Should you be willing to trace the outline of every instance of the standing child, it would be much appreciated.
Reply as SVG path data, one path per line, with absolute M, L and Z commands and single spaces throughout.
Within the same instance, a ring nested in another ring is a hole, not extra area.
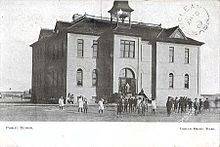
M 83 112 L 83 97 L 81 95 L 78 100 L 78 112 Z
M 199 99 L 199 113 L 201 113 L 203 105 L 203 103 L 202 99 Z
M 117 103 L 117 117 L 120 117 L 122 112 L 123 106 L 122 98 L 120 98 Z
M 167 116 L 170 116 L 171 113 L 172 105 L 171 97 L 168 97 L 166 104 L 167 112 Z
M 174 112 L 176 113 L 178 106 L 178 97 L 176 97 L 174 101 Z
M 141 110 L 142 115 L 145 115 L 147 105 L 147 101 L 144 97 L 141 103 L 141 109 L 142 111 Z
M 197 115 L 198 111 L 197 113 L 198 107 L 198 102 L 196 97 L 195 100 L 193 104 L 194 106 L 194 111 L 195 109 L 194 114 Z
M 192 105 L 193 103 L 190 97 L 188 100 L 189 111 L 192 112 Z
M 59 108 L 60 110 L 64 110 L 64 99 L 62 95 L 59 99 Z
M 210 107 L 209 101 L 207 97 L 206 100 L 204 102 L 204 110 L 209 110 L 210 111 L 209 107 Z
M 88 107 L 88 103 L 86 98 L 84 99 L 83 108 L 83 112 L 86 113 L 87 113 Z
M 104 99 L 101 98 L 98 103 L 99 107 L 99 113 L 103 114 L 104 112 Z
M 153 99 L 151 104 L 152 106 L 152 110 L 155 115 L 156 109 L 156 101 L 157 100 Z

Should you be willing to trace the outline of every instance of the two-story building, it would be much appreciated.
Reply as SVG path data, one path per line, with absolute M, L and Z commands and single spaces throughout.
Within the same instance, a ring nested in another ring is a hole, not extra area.
M 112 94 L 125 91 L 134 95 L 143 89 L 146 95 L 157 101 L 158 105 L 163 105 L 169 95 L 174 96 L 187 96 L 193 98 L 199 96 L 200 92 L 200 47 L 203 43 L 190 38 L 185 35 L 178 26 L 171 28 L 163 28 L 159 25 L 140 22 L 135 22 L 131 21 L 131 12 L 134 10 L 128 5 L 128 1 L 114 1 L 113 7 L 109 11 L 110 15 L 110 19 L 100 18 L 87 15 L 73 15 L 73 20 L 70 22 L 57 21 L 56 25 L 54 30 L 41 29 L 38 41 L 31 45 L 33 53 L 32 76 L 32 96 L 34 102 L 41 103 L 49 103 L 61 96 L 66 96 L 70 93 L 75 95 L 75 103 L 77 96 L 81 95 L 87 98 L 90 102 L 94 102 L 97 97 L 101 97 L 107 99 L 111 98 Z

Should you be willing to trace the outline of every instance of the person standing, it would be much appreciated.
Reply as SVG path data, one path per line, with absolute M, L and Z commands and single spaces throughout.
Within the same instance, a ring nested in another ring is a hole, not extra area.
M 104 99 L 101 98 L 98 103 L 99 107 L 99 113 L 102 114 L 104 113 Z
M 210 104 L 208 98 L 206 98 L 206 100 L 204 102 L 204 110 L 209 110 L 210 113 Z
M 151 103 L 152 107 L 152 110 L 155 115 L 156 109 L 156 100 L 154 99 L 153 98 Z
M 167 115 L 170 116 L 172 107 L 172 104 L 171 97 L 168 97 L 166 104 L 167 111 Z
M 216 112 L 218 109 L 218 98 L 216 97 L 214 101 Z
M 124 112 L 127 112 L 128 102 L 127 98 L 125 98 L 124 103 Z
M 199 112 L 200 114 L 202 109 L 203 103 L 202 99 L 199 99 Z
M 64 99 L 62 95 L 59 99 L 59 103 L 58 101 L 59 105 L 59 109 L 61 110 L 64 110 Z
M 187 108 L 187 97 L 184 97 L 184 112 L 186 112 Z
M 117 117 L 120 117 L 122 112 L 123 106 L 122 98 L 120 98 L 117 102 Z
M 141 113 L 141 103 L 142 101 L 140 96 L 137 100 L 137 106 L 138 114 Z
M 137 108 L 137 98 L 136 96 L 133 100 L 133 111 L 136 112 Z
M 141 111 L 142 115 L 145 115 L 146 110 L 147 106 L 147 99 L 145 98 L 144 97 L 141 103 L 141 107 L 142 113 Z
M 185 112 L 184 111 L 184 101 L 182 95 L 179 100 L 179 101 L 178 114 L 180 109 L 181 113 Z
M 176 97 L 174 101 L 174 112 L 176 113 L 178 106 L 178 97 Z
M 78 101 L 78 112 L 83 112 L 83 97 L 81 96 L 79 96 Z
M 131 113 L 133 108 L 132 109 L 133 102 L 132 97 L 131 99 L 131 95 L 128 100 L 129 108 L 129 113 Z
M 194 106 L 194 114 L 197 115 L 198 106 L 198 102 L 196 97 L 193 104 Z
M 88 109 L 88 103 L 86 98 L 84 98 L 83 107 L 83 112 L 86 113 L 87 113 Z
M 193 103 L 190 97 L 188 100 L 188 103 L 189 111 L 192 112 L 192 105 Z
M 121 99 L 122 103 L 122 109 L 121 107 L 123 113 L 124 110 L 125 104 L 125 99 L 122 95 Z

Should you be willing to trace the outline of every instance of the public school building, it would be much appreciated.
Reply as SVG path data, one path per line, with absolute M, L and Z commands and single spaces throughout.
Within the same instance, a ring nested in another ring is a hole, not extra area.
M 129 5 L 127 1 L 114 1 L 113 7 L 108 11 L 111 17 L 107 19 L 86 15 L 81 16 L 77 14 L 73 16 L 72 22 L 57 21 L 54 30 L 41 29 L 39 39 L 31 45 L 32 49 L 32 101 L 38 103 L 45 103 L 58 102 L 59 96 L 66 96 L 70 93 L 74 95 L 76 103 L 76 97 L 81 95 L 87 98 L 90 103 L 94 103 L 96 98 L 100 98 L 109 99 L 115 93 L 122 92 L 125 86 L 129 84 L 129 90 L 131 94 L 139 93 L 143 89 L 146 95 L 152 99 L 156 99 L 157 105 L 164 105 L 168 96 L 186 96 L 192 98 L 196 97 L 200 95 L 200 46 L 204 43 L 191 39 L 184 34 L 178 26 L 170 28 L 163 28 L 159 25 L 140 22 L 135 22 L 131 21 L 131 14 L 133 10 Z

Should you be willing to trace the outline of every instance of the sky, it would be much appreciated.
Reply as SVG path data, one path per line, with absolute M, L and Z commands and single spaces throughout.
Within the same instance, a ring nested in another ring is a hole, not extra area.
M 0 0 L 0 31 L 1 29 L 0 38 L 0 90 L 9 90 L 10 87 L 13 90 L 25 90 L 31 88 L 32 57 L 32 53 L 30 45 L 37 40 L 41 28 L 46 28 L 53 29 L 57 20 L 71 21 L 72 15 L 76 13 L 81 14 L 85 13 L 98 16 L 109 17 L 109 13 L 106 11 L 110 10 L 113 4 L 113 0 L 36 0 Z M 172 0 L 129 0 L 129 6 L 135 10 L 132 13 L 132 21 L 140 21 L 150 23 L 162 24 L 162 27 L 167 28 L 179 25 L 179 20 L 180 14 L 184 14 L 184 7 L 192 4 L 197 5 L 206 10 L 209 18 L 207 30 L 198 35 L 188 34 L 187 30 L 182 30 L 187 36 L 206 43 L 201 48 L 201 93 L 220 93 L 220 47 L 219 43 L 220 37 L 220 29 L 219 31 L 220 22 L 219 11 L 220 1 L 199 1 L 193 2 L 186 0 L 180 0 L 176 1 Z

